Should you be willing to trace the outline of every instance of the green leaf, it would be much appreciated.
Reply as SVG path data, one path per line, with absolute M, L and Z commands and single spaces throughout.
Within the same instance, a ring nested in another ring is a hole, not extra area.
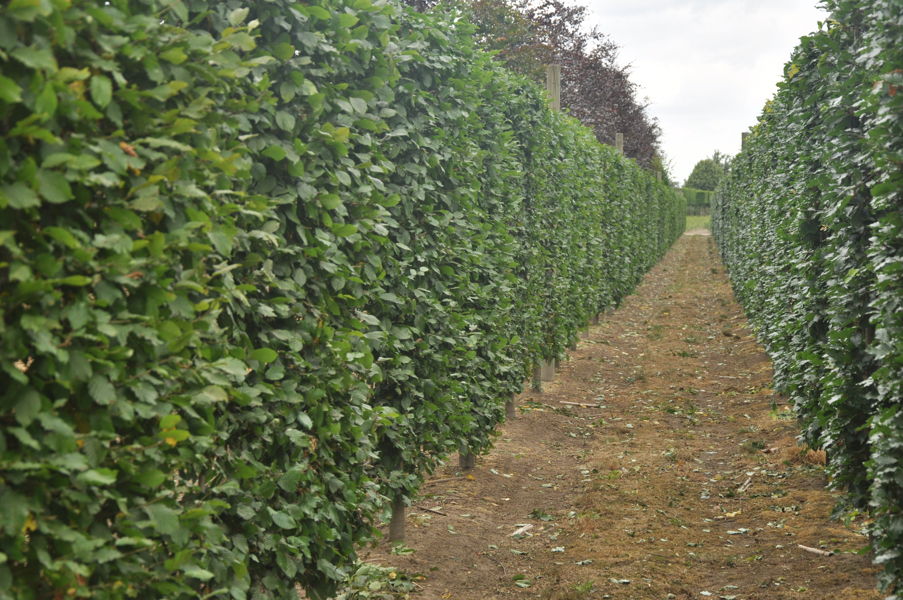
M 357 16 L 347 13 L 342 13 L 338 15 L 338 23 L 339 27 L 347 29 L 352 27 L 359 22 L 359 18 Z
M 244 378 L 248 370 L 247 364 L 237 359 L 231 357 L 227 357 L 219 360 L 212 364 L 213 366 L 227 373 L 236 377 Z
M 162 417 L 159 424 L 160 429 L 163 430 L 169 429 L 175 427 L 180 421 L 181 423 L 182 417 L 178 414 L 170 414 Z
M 287 154 L 285 150 L 281 146 L 277 145 L 271 145 L 262 152 L 263 155 L 276 161 L 280 161 L 286 158 Z
M 45 0 L 10 0 L 6 9 L 8 15 L 15 19 L 28 22 L 32 22 L 39 16 L 49 16 L 53 9 L 51 3 Z
M 158 469 L 146 469 L 135 476 L 135 480 L 142 485 L 151 489 L 159 487 L 167 479 L 167 475 Z
M 16 103 L 21 101 L 21 94 L 22 88 L 13 80 L 0 74 L 0 100 L 1 100 L 7 103 Z
M 37 391 L 28 388 L 21 396 L 15 406 L 15 418 L 20 424 L 27 427 L 41 411 L 41 398 Z
M 90 380 L 88 386 L 90 395 L 98 404 L 107 406 L 113 403 L 116 398 L 115 388 L 107 378 L 103 375 L 95 374 Z
M 356 97 L 350 97 L 349 101 L 354 110 L 359 113 L 367 113 L 368 105 L 366 101 L 360 98 Z
M 3 509 L 0 513 L 0 532 L 4 532 L 9 539 L 14 539 L 20 535 L 23 527 L 29 514 L 29 502 L 26 497 L 5 485 L 4 488 L 0 493 L 0 505 Z
M 52 83 L 47 83 L 42 90 L 37 96 L 35 102 L 35 112 L 41 115 L 46 119 L 51 117 L 55 114 L 58 104 L 56 92 Z
M 61 227 L 45 227 L 44 232 L 52 238 L 65 246 L 71 250 L 78 248 L 81 248 L 81 244 L 79 244 L 77 239 L 68 230 Z
M 20 47 L 12 51 L 10 55 L 26 66 L 35 69 L 44 70 L 54 72 L 57 70 L 57 63 L 52 51 L 48 48 Z
M 293 529 L 297 528 L 296 520 L 285 512 L 273 510 L 272 508 L 266 507 L 274 523 L 279 527 L 283 529 Z
M 308 15 L 320 20 L 330 20 L 332 15 L 328 10 L 322 7 L 316 5 L 306 6 L 303 10 L 308 14 Z
M 227 16 L 229 22 L 233 27 L 237 27 L 243 23 L 247 17 L 249 13 L 249 9 L 244 7 L 240 8 L 237 8 L 229 12 L 228 17 Z
M 92 99 L 97 106 L 104 109 L 112 100 L 112 83 L 110 79 L 103 75 L 93 75 L 90 81 L 90 92 Z
M 285 42 L 274 44 L 272 51 L 273 55 L 277 58 L 284 61 L 294 57 L 295 53 L 295 49 L 293 45 Z
M 76 476 L 76 480 L 87 485 L 98 486 L 106 486 L 115 483 L 118 474 L 117 470 L 102 468 L 100 469 L 91 469 L 83 472 Z
M 188 577 L 195 578 L 204 581 L 211 579 L 215 576 L 213 573 L 205 569 L 195 566 L 190 566 L 183 568 L 184 574 Z
M 182 47 L 174 47 L 160 53 L 160 57 L 169 62 L 176 65 L 184 63 L 188 58 Z
M 341 199 L 339 195 L 335 194 L 326 194 L 319 197 L 319 201 L 322 206 L 328 210 L 335 210 L 343 204 Z
M 38 190 L 41 196 L 48 202 L 54 204 L 61 204 L 66 202 L 73 198 L 73 194 L 69 184 L 65 177 L 59 172 L 40 169 L 37 173 Z
M 263 364 L 267 364 L 275 361 L 278 357 L 277 352 L 269 348 L 260 348 L 251 352 L 250 358 Z
M 156 530 L 162 534 L 172 536 L 178 533 L 180 529 L 179 512 L 163 504 L 156 504 L 146 505 L 145 510 L 152 525 Z
M 293 130 L 295 125 L 295 117 L 288 113 L 284 111 L 277 112 L 275 117 L 277 125 L 284 130 L 289 131 Z
M 287 471 L 277 482 L 280 488 L 287 492 L 297 492 L 298 484 L 303 478 L 308 469 L 300 467 L 293 467 Z
M 356 233 L 357 233 L 358 229 L 356 225 L 350 224 L 337 224 L 332 227 L 333 233 L 338 237 L 347 237 Z
M 40 206 L 40 201 L 37 194 L 23 183 L 16 183 L 4 186 L 0 190 L 0 204 L 5 204 L 14 209 L 23 209 Z
M 59 280 L 61 285 L 71 286 L 76 287 L 83 287 L 89 285 L 93 281 L 91 277 L 80 275 L 74 275 L 72 276 L 68 276 Z
M 211 403 L 218 402 L 227 402 L 229 398 L 227 392 L 220 386 L 211 385 L 206 387 L 198 394 L 194 397 L 199 401 Z

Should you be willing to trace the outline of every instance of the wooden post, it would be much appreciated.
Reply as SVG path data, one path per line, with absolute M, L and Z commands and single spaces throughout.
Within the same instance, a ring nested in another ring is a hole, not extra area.
M 542 393 L 542 369 L 540 365 L 536 364 L 533 369 L 532 378 L 532 391 Z
M 541 380 L 545 382 L 549 382 L 554 381 L 555 375 L 555 364 L 554 360 L 544 360 L 542 363 L 540 371 L 541 371 Z
M 388 538 L 390 542 L 403 542 L 405 538 L 405 504 L 403 495 L 399 494 L 393 499 L 392 506 L 392 514 L 389 526 L 389 533 Z
M 561 107 L 561 65 L 550 64 L 546 66 L 546 88 L 550 98 L 550 106 L 553 110 L 560 111 Z
M 513 396 L 507 400 L 505 405 L 506 413 L 506 420 L 512 420 L 516 418 L 516 408 L 514 396 Z
M 622 154 L 624 153 L 624 134 L 619 132 L 615 136 L 615 146 L 618 151 Z
M 475 466 L 475 455 L 466 448 L 461 448 L 459 451 L 459 467 L 463 470 L 472 470 Z

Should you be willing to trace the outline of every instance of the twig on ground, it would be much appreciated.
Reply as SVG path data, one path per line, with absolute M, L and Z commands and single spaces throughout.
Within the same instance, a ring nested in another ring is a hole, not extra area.
M 827 551 L 816 548 L 810 547 L 804 545 L 798 544 L 798 547 L 803 550 L 808 552 L 822 556 L 832 556 L 834 553 L 831 551 Z
M 417 509 L 437 514 L 443 516 L 448 516 L 448 514 L 438 510 L 430 508 L 420 506 L 416 506 Z

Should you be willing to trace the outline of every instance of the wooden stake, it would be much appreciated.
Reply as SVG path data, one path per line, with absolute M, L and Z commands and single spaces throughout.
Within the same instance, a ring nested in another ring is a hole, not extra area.
M 399 494 L 394 499 L 392 503 L 392 515 L 389 527 L 389 533 L 388 538 L 390 542 L 403 542 L 405 538 L 405 506 L 404 497 Z
M 512 397 L 506 401 L 505 405 L 506 413 L 506 420 L 512 420 L 516 418 L 516 407 L 514 398 Z
M 532 390 L 535 392 L 542 393 L 542 367 L 538 364 L 534 366 L 532 377 Z
M 475 455 L 469 451 L 465 449 L 461 449 L 459 452 L 459 467 L 463 470 L 472 470 L 475 466 Z
M 541 381 L 545 382 L 549 382 L 554 381 L 555 377 L 555 365 L 554 361 L 550 360 L 544 360 L 541 365 L 540 372 Z
M 556 111 L 560 111 L 561 103 L 560 97 L 561 95 L 561 65 L 550 64 L 546 66 L 546 86 L 550 99 L 550 107 Z

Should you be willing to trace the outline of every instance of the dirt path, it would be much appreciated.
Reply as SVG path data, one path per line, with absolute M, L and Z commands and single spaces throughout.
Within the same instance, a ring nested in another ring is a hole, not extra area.
M 520 598 L 657 600 L 718 598 L 728 600 L 825 599 L 878 600 L 869 556 L 855 553 L 866 544 L 861 522 L 846 524 L 828 519 L 835 498 L 824 490 L 823 456 L 796 448 L 795 424 L 783 400 L 770 390 L 771 365 L 751 335 L 722 271 L 711 236 L 684 236 L 622 307 L 593 328 L 542 394 L 527 393 L 519 398 L 518 418 L 502 428 L 496 448 L 467 475 L 450 465 L 431 480 L 409 513 L 407 545 L 415 552 L 402 556 L 390 556 L 384 544 L 364 558 L 422 576 L 413 598 L 475 600 Z

